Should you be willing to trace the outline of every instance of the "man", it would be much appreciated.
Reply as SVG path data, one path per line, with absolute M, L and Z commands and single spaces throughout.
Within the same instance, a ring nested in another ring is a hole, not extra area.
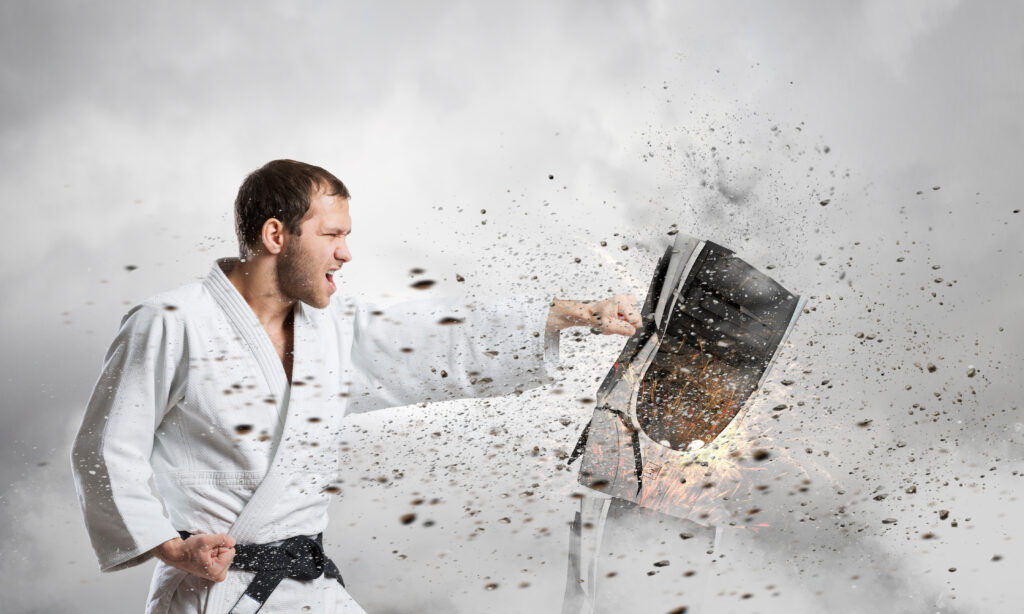
M 127 314 L 108 354 L 71 454 L 84 518 L 103 571 L 121 569 L 158 557 L 146 612 L 363 612 L 340 585 L 340 577 L 320 546 L 332 482 L 338 470 L 338 432 L 343 414 L 436 400 L 506 394 L 545 382 L 557 356 L 558 331 L 569 326 L 586 326 L 606 334 L 632 335 L 640 324 L 635 298 L 621 295 L 595 303 L 521 298 L 460 304 L 427 300 L 376 311 L 349 300 L 330 300 L 337 288 L 332 276 L 352 258 L 346 243 L 352 228 L 347 187 L 325 169 L 290 160 L 276 160 L 249 174 L 237 194 L 235 211 L 241 258 L 218 260 L 204 280 L 145 300 Z

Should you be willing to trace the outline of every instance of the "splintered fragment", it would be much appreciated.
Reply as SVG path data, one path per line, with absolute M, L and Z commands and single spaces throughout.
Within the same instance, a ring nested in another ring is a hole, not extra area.
M 416 514 L 412 513 L 408 513 L 403 515 L 399 518 L 400 522 L 404 525 L 408 525 L 412 523 L 416 520 Z
M 253 429 L 253 426 L 249 424 L 240 424 L 235 427 L 236 434 L 243 435 L 250 433 Z
M 422 280 L 415 282 L 409 286 L 414 289 L 421 290 L 425 290 L 430 288 L 435 285 L 436 282 L 433 280 Z
M 451 325 L 460 324 L 464 322 L 464 320 L 459 318 L 449 316 L 445 317 L 438 321 L 438 324 L 443 325 Z

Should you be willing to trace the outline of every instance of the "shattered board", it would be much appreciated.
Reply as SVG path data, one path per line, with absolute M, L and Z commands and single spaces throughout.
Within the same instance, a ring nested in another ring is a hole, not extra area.
M 644 328 L 629 340 L 598 391 L 596 410 L 569 461 L 582 457 L 579 482 L 590 488 L 671 515 L 711 524 L 736 515 L 725 502 L 749 477 L 729 463 L 715 463 L 719 459 L 738 456 L 730 443 L 740 416 L 767 373 L 801 309 L 803 300 L 720 245 L 680 234 L 658 263 L 643 309 Z

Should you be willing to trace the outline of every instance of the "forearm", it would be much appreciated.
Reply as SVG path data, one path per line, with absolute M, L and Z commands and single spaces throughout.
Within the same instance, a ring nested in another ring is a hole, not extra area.
M 588 306 L 593 304 L 593 301 L 582 301 L 562 299 L 556 299 L 552 301 L 545 328 L 546 333 L 553 333 L 569 327 L 589 325 L 591 316 Z
M 546 360 L 545 327 L 550 299 L 542 296 L 489 297 L 471 302 L 439 300 L 418 301 L 390 306 L 371 318 L 364 305 L 356 308 L 351 355 L 352 373 L 348 412 L 359 412 L 429 401 L 501 396 L 546 383 L 553 374 L 549 373 L 551 363 L 557 364 L 557 352 Z
M 150 554 L 166 564 L 177 567 L 181 560 L 183 560 L 183 553 L 184 541 L 179 537 L 166 541 L 152 549 L 149 553 Z

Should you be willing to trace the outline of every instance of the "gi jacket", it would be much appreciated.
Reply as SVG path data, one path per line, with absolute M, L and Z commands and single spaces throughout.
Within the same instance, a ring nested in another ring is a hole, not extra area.
M 297 535 L 315 535 L 326 528 L 330 486 L 338 472 L 340 423 L 344 414 L 443 399 L 503 395 L 548 381 L 558 341 L 548 345 L 553 358 L 545 361 L 546 299 L 518 298 L 469 304 L 424 300 L 378 311 L 338 297 L 322 310 L 298 303 L 294 313 L 294 358 L 291 384 L 264 328 L 224 273 L 234 264 L 230 259 L 217 262 L 204 280 L 152 298 L 130 309 L 109 351 L 72 450 L 73 469 L 86 524 L 102 570 L 110 571 L 143 563 L 151 549 L 185 531 L 196 533 L 229 533 L 240 543 L 267 543 Z M 252 575 L 232 569 L 225 582 L 214 584 L 159 563 L 152 584 L 147 612 L 225 612 L 234 604 Z M 344 603 L 358 609 L 337 582 L 322 577 L 311 584 L 285 579 L 261 611 L 298 611 L 307 604 L 315 612 L 342 611 Z

